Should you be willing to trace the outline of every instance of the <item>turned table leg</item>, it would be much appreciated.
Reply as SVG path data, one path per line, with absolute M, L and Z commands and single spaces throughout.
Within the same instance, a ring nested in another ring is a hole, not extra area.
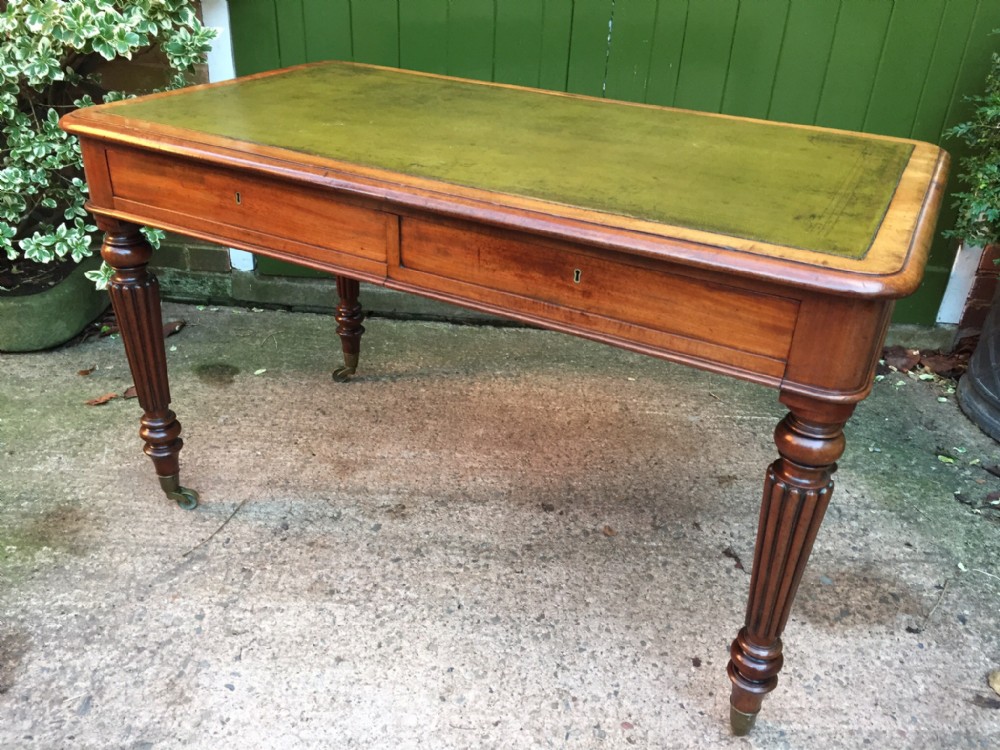
M 745 624 L 732 644 L 728 673 L 732 682 L 731 721 L 734 734 L 745 735 L 753 725 L 765 695 L 775 688 L 783 660 L 781 634 L 787 622 L 792 602 L 833 489 L 832 475 L 844 447 L 843 426 L 853 409 L 853 404 L 837 405 L 817 403 L 788 397 L 782 399 L 792 410 L 776 427 L 775 440 L 781 457 L 768 468 L 765 480 Z
M 332 374 L 334 380 L 340 382 L 347 381 L 356 371 L 359 360 L 361 338 L 365 330 L 362 324 L 364 317 L 358 298 L 359 294 L 359 281 L 337 274 L 336 279 L 339 302 L 336 309 L 335 318 L 338 324 L 336 330 L 341 340 L 344 362 L 344 366 L 336 369 Z
M 179 452 L 183 444 L 180 435 L 181 427 L 173 411 L 168 408 L 170 401 L 158 283 L 147 267 L 152 251 L 137 226 L 102 217 L 98 223 L 106 234 L 101 253 L 104 261 L 115 270 L 108 288 L 136 389 L 138 401 L 144 412 L 141 421 L 140 435 L 145 443 L 144 451 L 152 460 L 162 488 L 182 508 L 191 509 L 197 506 L 198 494 L 193 490 L 181 486 L 179 482 Z

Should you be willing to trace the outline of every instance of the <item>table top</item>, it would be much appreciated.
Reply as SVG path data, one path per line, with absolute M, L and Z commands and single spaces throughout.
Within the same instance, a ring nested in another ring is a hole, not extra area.
M 921 264 L 931 232 L 926 226 L 928 205 L 937 204 L 946 157 L 936 146 L 913 141 L 581 97 L 333 61 L 83 110 L 71 115 L 70 131 L 79 123 L 129 125 L 132 130 L 247 149 L 259 148 L 292 159 L 378 175 L 390 174 L 413 185 L 502 205 L 755 255 L 878 276 L 898 275 L 909 263 Z

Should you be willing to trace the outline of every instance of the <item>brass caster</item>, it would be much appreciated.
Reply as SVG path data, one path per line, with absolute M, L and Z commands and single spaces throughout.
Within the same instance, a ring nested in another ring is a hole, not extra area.
M 168 498 L 174 500 L 181 509 L 188 510 L 192 510 L 198 506 L 199 495 L 195 490 L 183 487 L 179 483 L 179 478 L 176 474 L 171 476 L 159 477 L 160 484 Z
M 332 375 L 332 379 L 337 382 L 347 382 L 356 372 L 359 360 L 359 353 L 344 353 L 344 359 L 345 365 L 333 371 Z
M 733 734 L 737 736 L 744 736 L 748 734 L 754 725 L 757 717 L 757 713 L 745 713 L 736 709 L 731 705 L 730 721 Z
M 356 373 L 356 367 L 343 366 L 333 371 L 332 378 L 335 382 L 348 382 L 351 376 Z

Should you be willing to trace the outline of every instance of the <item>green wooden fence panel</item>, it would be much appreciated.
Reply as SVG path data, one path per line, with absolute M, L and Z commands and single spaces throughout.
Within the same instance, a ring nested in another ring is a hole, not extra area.
M 735 30 L 739 0 L 694 0 L 689 3 L 682 54 L 674 102 L 674 106 L 717 113 L 721 110 Z
M 807 124 L 854 129 L 940 142 L 945 129 L 969 115 L 968 95 L 981 91 L 991 52 L 1000 49 L 1000 37 L 989 33 L 1000 26 L 1000 0 L 229 0 L 237 73 L 247 74 L 312 60 L 346 59 L 607 97 Z M 939 238 L 933 246 L 926 281 L 916 296 L 900 303 L 897 319 L 932 321 L 954 256 L 954 245 Z M 947 206 L 940 225 L 945 227 L 955 219 Z M 956 158 L 962 156 L 958 143 L 946 142 Z M 258 268 L 270 270 L 276 265 L 262 258 Z
M 614 0 L 574 0 L 570 42 L 568 54 L 568 71 L 566 89 L 571 92 L 596 96 L 603 96 L 608 57 L 611 16 Z
M 545 2 L 528 3 L 506 0 L 499 0 L 496 4 L 493 79 L 505 83 L 528 86 L 538 86 L 542 45 L 542 33 L 544 26 Z
M 274 0 L 233 0 L 230 6 L 230 23 L 234 57 L 238 74 L 245 75 L 273 69 L 281 64 L 279 51 L 277 21 Z
M 632 101 L 645 101 L 658 0 L 630 0 L 630 2 L 616 2 L 611 19 L 613 44 L 608 48 L 604 95 L 610 98 Z
M 351 27 L 353 59 L 358 62 L 390 66 L 399 66 L 399 18 L 397 0 L 351 0 Z M 294 0 L 275 0 L 276 3 L 287 2 L 294 2 Z
M 831 127 L 858 130 L 863 126 L 878 65 L 884 43 L 893 6 L 889 3 L 866 0 L 842 0 L 831 52 L 815 120 Z
M 767 114 L 767 119 L 803 124 L 815 123 L 840 9 L 839 2 L 791 2 L 787 16 L 783 39 Z
M 353 52 L 351 32 L 351 11 L 350 0 L 302 0 L 303 18 L 307 61 L 315 61 L 329 59 L 338 59 L 349 60 L 353 59 Z
M 675 103 L 679 72 L 684 46 L 689 4 L 688 0 L 678 0 L 674 2 L 665 2 L 661 0 L 658 4 L 650 56 L 649 71 L 646 90 L 646 102 L 670 107 Z
M 441 43 L 440 30 L 447 27 L 448 19 L 448 0 L 421 0 L 417 2 L 409 2 L 403 1 L 399 6 L 399 46 L 400 66 L 409 69 L 445 75 L 448 71 L 448 46 Z
M 482 80 L 493 80 L 494 41 L 495 37 L 494 23 L 495 13 L 494 0 L 450 0 L 446 42 L 448 53 L 448 74 Z
M 909 137 L 932 142 L 939 138 L 944 126 L 962 66 L 979 0 L 949 0 L 937 34 L 927 75 L 918 103 Z
M 767 117 L 772 92 L 789 10 L 789 0 L 758 0 L 752 3 L 741 3 L 739 7 L 725 92 L 722 104 L 722 111 L 728 114 L 761 118 Z
M 934 45 L 930 43 L 915 43 L 916 40 L 936 40 L 945 8 L 945 0 L 922 0 L 909 8 L 894 7 L 890 20 L 863 127 L 866 132 L 893 134 L 911 131 L 934 53 Z
M 544 0 L 544 9 L 541 52 L 539 59 L 539 76 L 538 83 L 540 87 L 556 90 L 567 89 L 569 58 L 569 53 L 571 41 L 574 0 Z M 516 3 L 520 0 L 500 0 L 504 2 Z
M 303 6 L 300 1 L 275 3 L 275 13 L 277 24 L 278 47 L 282 67 L 303 63 L 307 61 L 307 52 Z

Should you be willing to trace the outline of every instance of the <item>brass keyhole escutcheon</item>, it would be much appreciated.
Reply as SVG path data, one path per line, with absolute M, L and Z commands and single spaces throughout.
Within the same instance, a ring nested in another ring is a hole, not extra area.
M 582 271 L 579 269 L 574 269 L 573 276 L 573 281 L 577 284 L 581 282 L 582 275 Z
M 240 192 L 235 192 L 235 201 L 238 206 L 242 203 L 242 197 Z

